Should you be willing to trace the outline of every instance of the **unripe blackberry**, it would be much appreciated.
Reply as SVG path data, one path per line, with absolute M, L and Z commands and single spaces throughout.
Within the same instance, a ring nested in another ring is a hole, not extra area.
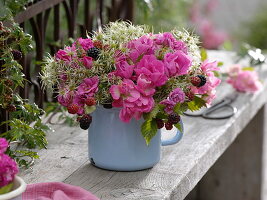
M 101 41 L 97 40 L 93 42 L 94 47 L 99 48 L 97 49 L 102 49 L 103 47 L 103 45 Z
M 87 54 L 90 58 L 91 57 L 95 60 L 97 60 L 99 58 L 100 50 L 98 48 L 94 47 L 90 48 L 87 52 Z
M 93 97 L 89 97 L 85 100 L 85 104 L 88 106 L 92 106 L 96 104 L 96 102 L 94 98 Z
M 73 104 L 69 106 L 68 105 L 67 109 L 70 114 L 76 114 L 79 110 L 80 107 L 76 104 Z

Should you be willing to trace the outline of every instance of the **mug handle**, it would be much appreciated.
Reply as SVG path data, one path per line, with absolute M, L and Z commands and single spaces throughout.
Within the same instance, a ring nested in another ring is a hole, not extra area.
M 161 145 L 163 146 L 172 145 L 178 143 L 181 139 L 183 135 L 184 130 L 182 121 L 180 121 L 182 132 L 177 129 L 175 136 L 173 138 L 165 140 L 161 140 Z

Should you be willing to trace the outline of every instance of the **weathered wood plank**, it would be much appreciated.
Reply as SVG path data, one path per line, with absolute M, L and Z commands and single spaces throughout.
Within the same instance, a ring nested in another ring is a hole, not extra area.
M 87 157 L 88 152 L 87 149 L 88 148 L 87 141 L 87 131 L 84 131 L 77 127 L 65 127 L 61 125 L 56 125 L 51 127 L 56 131 L 51 131 L 48 136 L 49 145 L 47 150 L 39 150 L 40 159 L 35 161 L 35 165 L 28 169 L 21 172 L 20 174 L 24 179 L 28 183 L 32 183 L 54 181 L 62 181 L 65 179 L 84 163 L 88 160 Z

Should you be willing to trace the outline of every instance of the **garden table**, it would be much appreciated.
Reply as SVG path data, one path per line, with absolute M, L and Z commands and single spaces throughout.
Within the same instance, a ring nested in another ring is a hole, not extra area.
M 35 166 L 21 172 L 20 176 L 28 183 L 59 181 L 82 187 L 104 200 L 151 199 L 155 200 L 166 199 L 193 199 L 197 196 L 202 199 L 209 200 L 233 199 L 238 200 L 260 199 L 264 192 L 263 170 L 264 152 L 263 144 L 264 140 L 264 106 L 267 100 L 267 81 L 262 78 L 264 86 L 262 90 L 254 94 L 239 93 L 237 99 L 231 104 L 239 109 L 234 116 L 228 119 L 218 120 L 210 120 L 199 117 L 183 117 L 185 133 L 181 141 L 177 144 L 170 146 L 162 147 L 162 154 L 161 161 L 151 169 L 134 172 L 118 172 L 99 169 L 91 165 L 88 159 L 87 132 L 77 127 L 70 127 L 58 124 L 52 126 L 53 131 L 48 134 L 48 150 L 39 150 L 40 160 L 36 160 Z M 209 58 L 217 58 L 227 65 L 233 63 L 234 53 L 212 51 Z M 230 85 L 222 83 L 218 90 L 218 100 L 227 95 L 235 92 Z M 261 77 L 266 77 L 267 73 L 262 65 Z

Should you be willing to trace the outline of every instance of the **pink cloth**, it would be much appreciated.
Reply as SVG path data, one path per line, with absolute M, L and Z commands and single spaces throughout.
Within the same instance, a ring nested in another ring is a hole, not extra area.
M 28 184 L 27 187 L 26 191 L 22 194 L 22 200 L 99 200 L 99 198 L 98 198 L 89 192 L 79 187 L 59 182 L 45 182 L 47 183 Z

